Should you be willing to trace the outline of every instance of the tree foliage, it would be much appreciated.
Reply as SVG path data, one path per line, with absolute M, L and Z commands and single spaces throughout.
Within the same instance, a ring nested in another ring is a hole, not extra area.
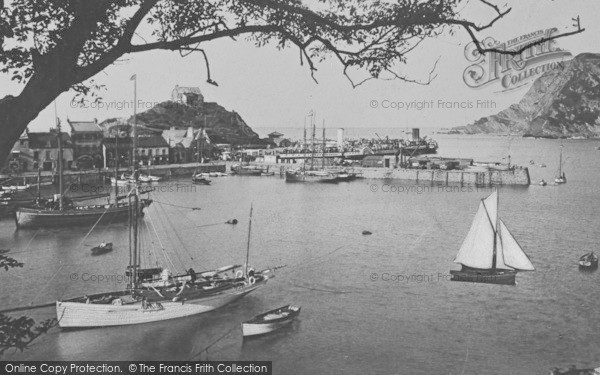
M 354 85 L 361 84 L 350 77 L 355 70 L 363 70 L 371 78 L 379 78 L 386 74 L 398 79 L 413 81 L 402 73 L 400 67 L 408 61 L 408 55 L 422 41 L 446 31 L 466 30 L 480 53 L 494 50 L 484 48 L 477 38 L 477 33 L 491 27 L 510 12 L 486 0 L 478 1 L 490 10 L 489 19 L 482 21 L 462 19 L 458 11 L 465 1 L 455 0 L 369 0 L 121 0 L 0 0 L 0 71 L 26 86 L 15 100 L 10 96 L 0 99 L 0 123 L 7 123 L 7 140 L 0 140 L 0 159 L 8 154 L 8 149 L 30 121 L 62 92 L 73 89 L 84 96 L 100 85 L 90 79 L 126 54 L 154 50 L 174 50 L 184 55 L 199 51 L 206 61 L 208 83 L 216 84 L 210 74 L 210 63 L 201 43 L 221 38 L 246 37 L 259 46 L 274 42 L 278 48 L 294 47 L 298 49 L 301 63 L 307 65 L 314 79 L 318 61 L 331 56 L 342 64 L 344 73 Z M 519 51 L 500 51 L 514 55 L 529 47 L 524 45 Z M 583 31 L 579 26 L 576 31 L 551 37 L 555 38 Z
M 56 319 L 48 319 L 38 324 L 31 318 L 24 316 L 14 318 L 0 313 L 0 357 L 8 350 L 12 348 L 22 351 L 33 341 L 40 336 L 56 325 Z M 8 250 L 0 250 L 0 268 L 4 268 L 7 272 L 10 268 L 23 267 L 23 263 L 3 254 Z

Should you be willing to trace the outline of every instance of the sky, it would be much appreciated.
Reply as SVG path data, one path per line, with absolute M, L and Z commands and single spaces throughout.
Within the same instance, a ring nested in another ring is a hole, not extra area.
M 332 59 L 319 63 L 315 75 L 319 83 L 314 82 L 306 65 L 301 67 L 297 48 L 277 51 L 274 46 L 257 47 L 243 39 L 214 41 L 203 45 L 210 61 L 212 79 L 219 83 L 218 87 L 207 84 L 204 60 L 199 53 L 182 58 L 177 52 L 153 51 L 126 56 L 93 78 L 107 87 L 98 94 L 103 98 L 104 108 L 78 108 L 71 104 L 72 92 L 63 93 L 56 101 L 59 117 L 65 122 L 67 118 L 80 121 L 132 116 L 133 83 L 129 78 L 135 73 L 137 77 L 138 112 L 145 111 L 155 103 L 168 100 L 174 85 L 200 87 L 207 102 L 216 102 L 229 110 L 236 110 L 252 128 L 282 129 L 302 126 L 306 116 L 313 109 L 317 115 L 317 122 L 325 121 L 327 128 L 355 128 L 426 127 L 447 128 L 469 124 L 482 117 L 494 114 L 516 102 L 526 93 L 531 83 L 507 92 L 497 83 L 474 89 L 465 84 L 463 73 L 471 63 L 465 58 L 465 47 L 471 39 L 460 29 L 453 35 L 446 35 L 424 42 L 407 57 L 407 64 L 400 66 L 399 71 L 413 79 L 426 80 L 434 64 L 436 77 L 428 86 L 400 81 L 371 80 L 356 88 L 352 87 L 342 73 L 342 66 Z M 581 34 L 556 40 L 556 45 L 574 55 L 585 52 L 600 53 L 597 37 L 600 33 L 600 2 L 596 0 L 503 0 L 496 3 L 513 9 L 491 29 L 480 34 L 480 38 L 491 37 L 499 41 L 508 41 L 525 34 L 554 27 L 560 32 L 573 30 L 573 17 L 579 16 L 586 31 Z M 468 0 L 461 5 L 463 17 L 484 22 L 495 16 L 489 9 L 479 6 L 476 0 Z M 31 131 L 44 131 L 54 125 L 54 109 L 51 104 L 30 125 Z M 8 94 L 17 95 L 23 87 L 10 80 L 8 76 L 0 75 L 0 98 Z M 426 102 L 430 105 L 418 109 L 417 104 Z M 453 104 L 448 108 L 447 102 L 459 102 L 459 107 Z

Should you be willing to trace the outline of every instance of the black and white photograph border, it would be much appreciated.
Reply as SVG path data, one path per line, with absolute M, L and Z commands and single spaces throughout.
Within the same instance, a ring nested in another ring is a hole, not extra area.
M 0 0 L 0 373 L 37 374 L 463 374 L 600 374 L 600 324 L 596 318 L 597 303 L 600 192 L 600 50 L 598 46 L 600 3 L 593 0 L 388 0 L 383 1 L 303 0 Z

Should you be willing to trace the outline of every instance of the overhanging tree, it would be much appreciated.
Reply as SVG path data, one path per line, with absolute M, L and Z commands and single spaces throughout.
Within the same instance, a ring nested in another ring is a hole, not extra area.
M 480 53 L 493 52 L 517 54 L 532 46 L 527 44 L 514 52 L 483 48 L 476 34 L 490 28 L 499 20 L 509 14 L 510 9 L 502 9 L 488 0 L 478 0 L 490 10 L 489 20 L 483 21 L 462 19 L 458 13 L 464 2 L 457 0 L 404 0 L 386 1 L 314 0 L 310 1 L 292 0 L 0 0 L 0 72 L 23 84 L 24 88 L 18 96 L 6 96 L 0 100 L 0 161 L 5 160 L 15 142 L 30 122 L 61 93 L 72 89 L 85 96 L 97 85 L 92 78 L 124 55 L 151 50 L 174 50 L 184 55 L 195 51 L 204 55 L 207 67 L 207 81 L 212 84 L 207 56 L 202 48 L 202 43 L 221 38 L 247 37 L 260 46 L 273 42 L 280 48 L 293 46 L 299 48 L 301 63 L 306 63 L 314 77 L 317 62 L 329 55 L 341 62 L 345 75 L 356 69 L 362 69 L 375 79 L 387 74 L 396 79 L 412 81 L 397 71 L 398 66 L 406 62 L 408 54 L 423 40 L 460 29 L 466 31 Z M 554 36 L 550 39 L 582 32 L 578 24 L 574 31 Z

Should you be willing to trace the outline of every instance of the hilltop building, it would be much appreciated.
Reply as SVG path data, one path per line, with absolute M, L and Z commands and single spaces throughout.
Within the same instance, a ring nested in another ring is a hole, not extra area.
M 171 100 L 174 102 L 191 106 L 200 105 L 204 104 L 204 98 L 201 91 L 198 87 L 181 87 L 176 85 L 171 94 Z

